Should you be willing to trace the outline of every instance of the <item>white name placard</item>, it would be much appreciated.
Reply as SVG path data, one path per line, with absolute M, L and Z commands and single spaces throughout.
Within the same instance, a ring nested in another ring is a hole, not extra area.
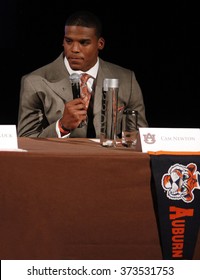
M 200 152 L 200 129 L 196 128 L 148 128 L 144 127 L 146 128 L 139 128 L 140 138 L 141 142 L 142 152 L 147 152 L 151 151 L 155 152 L 157 151 L 190 152 Z
M 17 136 L 16 125 L 0 125 L 0 150 L 18 150 L 18 145 Z

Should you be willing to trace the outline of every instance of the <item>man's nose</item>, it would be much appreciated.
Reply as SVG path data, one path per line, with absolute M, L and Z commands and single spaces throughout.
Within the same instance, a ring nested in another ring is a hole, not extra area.
M 73 42 L 71 50 L 74 52 L 79 52 L 80 50 L 79 43 L 77 42 Z

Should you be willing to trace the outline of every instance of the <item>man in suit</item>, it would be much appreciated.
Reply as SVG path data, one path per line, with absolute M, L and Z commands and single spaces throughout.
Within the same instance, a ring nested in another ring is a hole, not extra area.
M 117 133 L 120 134 L 122 114 L 124 109 L 134 110 L 138 111 L 138 127 L 146 127 L 148 124 L 145 115 L 145 108 L 142 93 L 133 71 L 105 61 L 99 57 L 99 53 L 104 47 L 105 41 L 101 34 L 102 30 L 101 21 L 93 14 L 86 11 L 80 11 L 71 15 L 66 21 L 63 45 L 64 51 L 52 62 L 22 77 L 20 95 L 18 122 L 17 128 L 19 137 L 41 137 L 45 138 L 58 137 L 90 137 L 88 133 L 88 118 L 92 118 L 92 122 L 94 126 L 94 134 L 91 138 L 99 138 L 101 126 L 101 109 L 103 80 L 106 78 L 112 78 L 119 79 L 118 108 L 117 125 L 118 129 Z M 88 115 L 88 97 L 83 95 L 73 100 L 72 87 L 69 76 L 73 73 L 89 73 L 93 78 L 89 79 L 87 83 L 93 93 L 93 116 Z M 86 121 L 86 125 L 79 125 Z

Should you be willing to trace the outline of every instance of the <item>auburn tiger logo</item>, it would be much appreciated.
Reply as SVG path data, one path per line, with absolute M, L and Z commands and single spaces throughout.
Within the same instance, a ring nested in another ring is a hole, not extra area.
M 197 168 L 196 164 L 192 163 L 191 163 L 186 166 L 178 164 L 174 165 L 169 168 L 168 173 L 164 174 L 161 181 L 162 186 L 167 192 L 167 196 L 169 199 L 176 200 L 181 200 L 181 198 L 184 202 L 188 203 L 192 202 L 194 198 L 194 194 L 193 193 L 194 189 L 199 189 L 200 191 L 200 186 L 199 184 L 198 177 L 200 174 L 197 170 Z

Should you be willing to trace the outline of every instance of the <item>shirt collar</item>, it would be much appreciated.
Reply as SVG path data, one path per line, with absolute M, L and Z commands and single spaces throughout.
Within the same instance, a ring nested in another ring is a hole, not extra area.
M 96 79 L 99 66 L 99 58 L 97 58 L 97 62 L 93 67 L 89 69 L 86 73 L 90 75 L 94 78 Z M 73 73 L 76 73 L 81 74 L 86 72 L 80 71 L 76 71 L 72 70 L 70 66 L 66 57 L 64 57 L 64 63 L 70 75 Z

